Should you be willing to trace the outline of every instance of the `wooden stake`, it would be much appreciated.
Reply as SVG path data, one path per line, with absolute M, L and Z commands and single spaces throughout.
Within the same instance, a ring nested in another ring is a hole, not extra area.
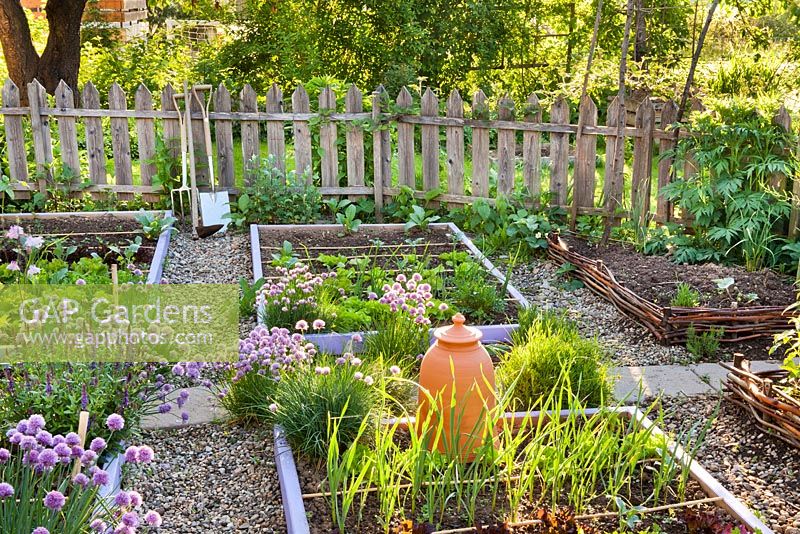
M 77 432 L 80 439 L 80 445 L 82 449 L 85 445 L 87 435 L 89 418 L 89 411 L 81 411 L 79 415 L 79 422 Z M 82 463 L 78 457 L 75 461 L 72 472 L 72 477 L 76 476 L 80 471 Z

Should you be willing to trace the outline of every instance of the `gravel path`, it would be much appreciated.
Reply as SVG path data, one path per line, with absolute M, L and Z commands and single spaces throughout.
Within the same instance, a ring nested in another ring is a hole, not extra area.
M 729 402 L 723 402 L 721 410 L 696 458 L 715 478 L 760 516 L 775 532 L 787 534 L 800 534 L 800 456 L 796 450 L 778 439 L 766 434 L 754 424 L 744 411 Z M 704 419 L 712 414 L 720 397 L 716 395 L 691 397 L 690 403 L 684 398 L 664 399 L 664 405 L 667 412 L 666 429 L 674 432 L 687 428 L 688 422 Z
M 250 429 L 224 424 L 206 424 L 177 429 L 145 431 L 141 440 L 154 448 L 158 459 L 148 467 L 131 466 L 124 479 L 124 486 L 141 492 L 148 506 L 160 512 L 164 519 L 162 531 L 167 534 L 195 534 L 239 532 L 272 534 L 286 532 L 280 490 L 274 459 L 272 433 L 265 429 Z M 198 240 L 192 239 L 190 230 L 186 229 L 173 236 L 164 273 L 165 280 L 174 284 L 197 283 L 217 283 L 238 284 L 240 278 L 252 279 L 249 233 L 239 232 Z M 240 333 L 244 334 L 253 328 L 254 320 L 244 320 L 240 325 Z
M 177 430 L 145 432 L 141 441 L 153 447 L 156 452 L 156 460 L 149 466 L 131 466 L 125 481 L 125 486 L 142 494 L 149 508 L 159 511 L 165 520 L 161 531 L 165 534 L 196 534 L 238 532 L 271 534 L 285 532 L 279 484 L 276 475 L 271 433 L 265 430 L 247 429 L 237 426 L 201 425 Z

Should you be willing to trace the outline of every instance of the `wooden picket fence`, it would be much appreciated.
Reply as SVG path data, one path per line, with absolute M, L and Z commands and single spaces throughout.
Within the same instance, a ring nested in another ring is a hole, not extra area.
M 371 111 L 364 111 L 364 98 L 358 88 L 351 85 L 344 98 L 344 110 L 337 109 L 337 97 L 329 87 L 321 91 L 315 111 L 303 86 L 298 86 L 287 104 L 277 84 L 266 93 L 266 106 L 260 108 L 256 92 L 247 84 L 235 98 L 223 84 L 214 91 L 211 118 L 215 143 L 215 174 L 221 187 L 237 194 L 234 151 L 240 149 L 244 163 L 260 157 L 262 142 L 265 136 L 268 153 L 283 170 L 287 164 L 287 144 L 293 147 L 294 167 L 300 172 L 318 168 L 320 192 L 324 195 L 373 196 L 379 216 L 385 201 L 398 194 L 402 185 L 410 186 L 420 198 L 433 189 L 445 190 L 435 200 L 455 204 L 473 203 L 476 199 L 508 194 L 524 186 L 534 199 L 541 197 L 544 168 L 550 173 L 543 190 L 549 193 L 550 203 L 578 214 L 610 215 L 615 222 L 627 215 L 615 209 L 640 204 L 640 213 L 652 213 L 660 223 L 673 218 L 672 206 L 658 194 L 654 207 L 650 205 L 652 188 L 665 186 L 673 175 L 671 159 L 662 158 L 654 170 L 653 158 L 675 146 L 677 135 L 666 127 L 677 118 L 677 104 L 668 100 L 657 113 L 650 99 L 646 99 L 635 109 L 635 120 L 624 128 L 624 137 L 632 139 L 632 154 L 622 180 L 630 180 L 630 199 L 623 199 L 626 184 L 615 179 L 612 170 L 620 106 L 615 99 L 609 104 L 604 126 L 598 122 L 598 106 L 588 97 L 580 102 L 577 125 L 572 123 L 568 100 L 558 96 L 550 107 L 549 122 L 543 122 L 542 106 L 534 93 L 521 105 L 504 95 L 493 107 L 482 90 L 473 94 L 468 113 L 458 90 L 449 95 L 441 115 L 439 99 L 429 87 L 419 99 L 419 112 L 415 114 L 412 94 L 404 87 L 392 104 L 382 87 L 370 94 Z M 90 192 L 113 191 L 123 196 L 138 193 L 150 197 L 162 193 L 153 183 L 157 130 L 168 142 L 173 155 L 178 158 L 179 121 L 171 99 L 175 90 L 169 85 L 160 93 L 160 109 L 156 109 L 151 91 L 141 84 L 133 97 L 134 109 L 127 109 L 127 96 L 116 83 L 109 89 L 107 110 L 100 107 L 100 95 L 92 83 L 86 84 L 77 100 L 72 89 L 62 82 L 52 99 L 36 80 L 26 87 L 29 105 L 22 107 L 19 88 L 8 79 L 3 86 L 0 113 L 4 122 L 7 168 L 1 170 L 13 179 L 15 189 L 23 195 L 37 189 L 46 194 L 48 173 L 53 168 L 55 135 L 61 164 L 91 179 Z M 200 112 L 195 102 L 192 125 L 195 154 L 204 154 L 205 146 Z M 598 189 L 596 166 L 600 136 L 606 138 L 603 187 Z M 133 176 L 131 131 L 138 144 L 139 174 Z M 110 136 L 113 173 L 106 173 L 106 136 Z M 792 122 L 783 107 L 774 119 L 788 130 Z M 198 158 L 198 183 L 206 183 L 209 174 Z M 244 184 L 252 180 L 253 166 L 244 164 Z M 340 165 L 338 145 L 345 145 L 346 163 Z M 372 154 L 365 154 L 365 136 L 371 136 Z M 689 177 L 696 171 L 688 163 L 680 173 Z M 368 177 L 364 158 L 371 158 L 373 173 Z M 33 153 L 30 162 L 25 139 L 32 139 Z M 79 139 L 78 123 L 83 123 L 83 139 Z M 471 152 L 469 160 L 464 159 L 466 146 Z M 417 161 L 421 159 L 421 174 L 418 178 Z M 415 129 L 420 129 L 418 150 Z

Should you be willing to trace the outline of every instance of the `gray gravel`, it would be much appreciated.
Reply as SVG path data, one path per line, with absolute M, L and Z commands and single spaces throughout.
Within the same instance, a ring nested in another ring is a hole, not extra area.
M 554 309 L 565 310 L 570 317 L 576 321 L 583 335 L 597 338 L 608 350 L 612 357 L 612 365 L 625 366 L 657 365 L 664 364 L 689 363 L 693 361 L 692 355 L 682 346 L 667 346 L 659 344 L 644 327 L 620 314 L 613 306 L 595 295 L 585 288 L 569 290 L 564 287 L 565 278 L 557 273 L 559 266 L 548 260 L 533 259 L 516 267 L 512 274 L 512 282 L 529 300 L 533 305 L 542 309 Z
M 189 230 L 183 230 L 172 237 L 163 277 L 170 283 L 214 283 L 218 284 L 231 283 L 237 284 L 241 276 L 252 281 L 252 267 L 249 234 L 242 232 L 229 232 L 225 234 L 204 239 L 193 239 Z
M 696 458 L 717 480 L 764 520 L 767 525 L 778 533 L 791 534 L 800 534 L 800 455 L 797 450 L 778 439 L 765 433 L 738 407 L 727 401 L 722 404 L 721 411 L 708 434 L 706 440 L 697 453 Z M 717 395 L 691 397 L 689 402 L 684 398 L 663 399 L 667 414 L 666 429 L 673 432 L 687 428 L 691 421 L 706 419 L 712 414 L 719 400 Z
M 211 424 L 178 429 L 145 432 L 141 441 L 153 447 L 156 452 L 156 460 L 148 466 L 131 466 L 125 479 L 125 486 L 142 494 L 148 507 L 161 513 L 164 521 L 161 531 L 166 534 L 195 534 L 240 532 L 269 534 L 285 532 L 280 490 L 276 474 L 271 435 L 269 431 Z

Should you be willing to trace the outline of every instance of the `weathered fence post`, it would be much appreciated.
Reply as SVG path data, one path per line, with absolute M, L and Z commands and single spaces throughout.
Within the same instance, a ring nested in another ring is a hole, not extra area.
M 423 185 L 423 189 L 427 192 L 437 189 L 440 185 L 439 174 L 439 127 L 434 124 L 422 124 L 421 128 Z M 426 117 L 438 117 L 438 99 L 429 86 L 422 96 L 421 105 L 421 116 Z
M 515 156 L 516 144 L 515 131 L 511 129 L 498 127 L 497 154 L 498 168 L 497 191 L 498 196 L 502 195 L 507 196 L 513 193 L 515 177 Z M 507 93 L 498 103 L 498 114 L 500 121 L 513 121 L 515 112 L 514 102 Z
M 553 204 L 563 207 L 567 202 L 567 182 L 569 158 L 569 134 L 552 132 L 550 136 L 551 175 L 550 186 Z M 556 125 L 568 125 L 570 116 L 569 104 L 563 96 L 558 96 L 552 105 L 550 122 Z
M 474 126 L 472 130 L 472 163 L 471 192 L 472 196 L 483 197 L 488 197 L 489 193 L 489 128 Z M 489 107 L 487 103 L 487 98 L 482 90 L 478 90 L 473 96 L 472 109 L 472 116 L 473 120 L 489 120 Z
M 573 202 L 576 215 L 580 213 L 580 208 L 590 208 L 594 207 L 596 156 L 597 135 L 582 133 L 578 137 L 575 155 L 573 197 Z M 584 128 L 597 126 L 598 110 L 590 96 L 586 94 L 579 104 L 579 122 Z
M 639 219 L 639 225 L 646 225 L 649 219 L 651 187 L 653 143 L 654 119 L 654 108 L 649 97 L 644 99 L 637 109 L 636 114 L 636 126 L 638 134 L 634 141 L 631 198 L 632 215 L 638 213 Z
M 283 122 L 271 120 L 267 122 L 267 132 L 268 154 L 274 158 L 277 166 L 281 171 L 285 172 L 286 168 L 285 153 L 285 138 Z M 283 109 L 282 91 L 277 84 L 273 83 L 266 95 L 266 109 L 267 113 L 281 113 Z
M 463 126 L 454 126 L 448 125 L 446 128 L 446 144 L 448 184 L 448 193 L 455 195 L 464 195 L 464 130 Z M 463 102 L 459 92 L 455 89 L 450 93 L 447 103 L 447 118 L 463 119 Z
M 320 93 L 319 100 L 319 110 L 323 115 L 320 127 L 320 148 L 322 152 L 321 163 L 321 178 L 323 187 L 339 187 L 338 166 L 337 135 L 337 125 L 327 115 L 336 111 L 336 97 L 334 91 L 328 86 Z
M 47 195 L 47 181 L 50 177 L 50 169 L 53 159 L 51 136 L 48 116 L 41 114 L 41 109 L 47 107 L 47 94 L 45 89 L 37 80 L 33 80 L 27 86 L 35 159 L 39 190 L 43 195 Z
M 257 174 L 260 163 L 260 155 L 259 122 L 255 117 L 251 120 L 241 120 L 241 136 L 245 185 L 251 185 Z M 240 96 L 240 112 L 258 114 L 257 96 L 255 92 L 249 84 L 246 84 L 242 90 Z
M 676 142 L 671 134 L 666 135 L 662 135 L 659 141 L 659 154 L 661 157 L 658 164 L 657 196 L 656 221 L 660 223 L 665 223 L 672 220 L 672 206 L 662 193 L 662 189 L 670 183 L 672 172 L 673 157 L 663 155 L 675 148 Z M 677 105 L 673 100 L 669 100 L 664 105 L 661 112 L 660 128 L 663 132 L 667 126 L 671 124 L 677 120 Z
M 538 207 L 541 195 L 541 133 L 537 131 L 532 131 L 526 130 L 523 134 L 523 173 L 524 183 L 528 191 L 532 198 L 534 205 Z M 531 93 L 526 101 L 523 121 L 528 123 L 537 124 L 541 123 L 542 115 L 539 100 L 535 93 Z
M 405 185 L 413 189 L 416 188 L 414 144 L 414 127 L 412 123 L 404 122 L 402 119 L 398 119 L 397 129 L 398 147 L 398 161 L 399 185 Z M 412 103 L 412 98 L 410 93 L 406 87 L 402 87 L 398 95 L 396 101 L 397 106 L 405 113 L 409 113 Z
M 163 140 L 169 149 L 172 158 L 177 159 L 181 158 L 180 151 L 180 124 L 178 118 L 165 118 L 162 123 L 163 135 Z M 172 98 L 175 92 L 172 86 L 168 83 L 161 92 L 161 107 L 162 111 L 176 111 Z
M 153 160 L 155 156 L 155 123 L 154 119 L 146 118 L 137 118 L 135 122 L 137 135 L 140 166 L 140 172 L 142 185 L 151 185 L 153 177 L 157 171 L 155 163 Z M 144 84 L 140 84 L 135 94 L 135 109 L 138 111 L 153 111 L 153 106 L 152 95 L 150 91 Z
M 295 167 L 297 175 L 305 175 L 307 184 L 313 183 L 312 160 L 312 146 L 310 129 L 308 120 L 301 120 L 295 119 L 293 122 L 293 129 L 295 160 Z M 301 83 L 295 90 L 292 95 L 292 110 L 294 114 L 305 114 L 310 113 L 310 103 L 308 94 Z
M 217 162 L 217 179 L 220 188 L 232 188 L 235 184 L 235 170 L 232 125 L 232 120 L 221 118 L 214 121 L 215 131 Z M 214 110 L 221 113 L 228 113 L 232 111 L 231 95 L 227 88 L 221 83 L 217 89 L 215 97 Z
M 107 180 L 106 159 L 104 141 L 103 123 L 100 117 L 92 117 L 88 116 L 83 119 L 84 123 L 87 155 L 90 180 L 95 184 L 106 184 Z M 82 102 L 83 108 L 90 110 L 100 110 L 99 92 L 91 82 L 87 82 L 82 93 Z M 166 133 L 167 126 L 165 121 L 164 128 Z
M 347 124 L 346 139 L 347 166 L 347 185 L 352 187 L 365 185 L 364 138 L 364 132 L 360 125 L 356 123 Z M 363 97 L 361 92 L 354 83 L 350 87 L 346 95 L 345 102 L 345 109 L 347 113 L 363 113 Z M 357 199 L 358 195 L 350 195 L 351 200 Z
M 620 139 L 617 138 L 616 131 L 620 113 L 624 113 L 619 104 L 619 100 L 616 95 L 607 108 L 606 126 L 610 129 L 610 133 L 606 135 L 606 144 L 604 178 L 604 200 L 607 213 L 606 216 L 611 219 L 608 225 L 612 226 L 616 224 L 618 220 L 616 212 L 622 201 L 624 185 L 624 170 L 618 174 L 615 172 L 614 165 L 617 142 L 623 143 L 623 148 L 625 140 L 624 136 Z
M 27 157 L 24 140 L 24 135 L 22 123 L 22 116 L 16 115 L 4 115 L 4 124 L 8 155 L 10 177 L 15 181 L 28 181 Z M 2 104 L 4 108 L 20 107 L 20 96 L 19 89 L 10 79 L 6 79 L 2 91 Z
M 133 183 L 132 176 L 132 165 L 130 147 L 130 136 L 129 131 L 128 118 L 124 117 L 113 117 L 111 120 L 111 134 L 115 173 L 115 183 L 118 185 L 130 185 Z M 109 96 L 109 109 L 123 112 L 127 110 L 126 96 L 119 84 L 113 83 L 110 89 Z

